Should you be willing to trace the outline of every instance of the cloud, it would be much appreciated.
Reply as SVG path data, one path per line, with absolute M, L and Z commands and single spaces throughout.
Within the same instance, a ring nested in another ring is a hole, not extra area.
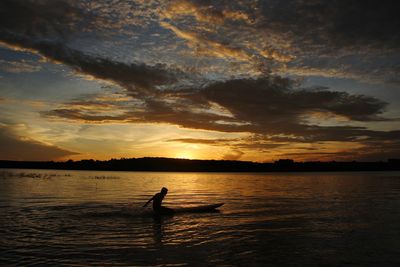
M 287 151 L 283 153 L 286 157 L 294 158 L 299 161 L 309 160 L 322 161 L 329 161 L 333 159 L 337 161 L 380 161 L 392 158 L 399 158 L 400 154 L 400 143 L 398 139 L 396 140 L 387 140 L 384 142 L 379 141 L 365 142 L 359 142 L 361 143 L 354 142 L 348 143 L 343 148 L 343 144 L 338 143 L 334 145 L 339 149 L 324 148 L 324 143 L 319 144 L 312 150 L 308 151 L 299 149 L 297 152 Z
M 233 48 L 223 44 L 219 42 L 213 41 L 206 38 L 202 37 L 196 33 L 181 30 L 174 26 L 165 22 L 161 22 L 160 25 L 166 28 L 171 30 L 179 37 L 184 39 L 188 41 L 191 46 L 197 47 L 198 51 L 202 54 L 212 55 L 217 57 L 226 58 L 234 58 L 239 60 L 248 61 L 251 59 L 251 55 L 250 55 L 242 49 L 238 48 Z
M 242 79 L 216 83 L 212 84 L 201 91 L 200 94 L 205 97 L 208 101 L 212 101 L 225 108 L 238 120 L 252 123 L 241 127 L 260 131 L 274 132 L 276 129 L 282 133 L 286 131 L 290 132 L 293 126 L 302 126 L 299 121 L 300 116 L 309 112 L 316 111 L 331 112 L 335 114 L 344 116 L 352 120 L 366 121 L 371 120 L 375 120 L 380 113 L 382 113 L 387 103 L 374 98 L 361 95 L 353 95 L 343 92 L 321 90 L 293 89 L 291 80 L 277 76 L 273 76 L 268 78 L 254 79 Z
M 174 75 L 165 70 L 163 66 L 159 65 L 149 66 L 145 64 L 135 63 L 127 64 L 100 57 L 88 55 L 82 52 L 68 47 L 66 42 L 71 35 L 78 30 L 79 24 L 85 17 L 91 24 L 90 14 L 85 13 L 82 9 L 71 6 L 66 1 L 42 1 L 38 2 L 30 1 L 10 1 L 6 0 L 1 2 L 0 7 L 2 13 L 0 17 L 0 41 L 11 49 L 18 50 L 25 50 L 42 55 L 45 58 L 56 63 L 61 63 L 69 66 L 77 72 L 99 79 L 111 81 L 128 88 L 134 92 L 137 90 L 143 92 L 154 89 L 155 86 L 171 83 L 175 81 Z
M 386 1 L 378 5 L 372 1 L 351 1 L 344 3 L 336 1 L 271 0 L 273 1 L 241 2 L 177 1 L 170 3 L 160 20 L 160 25 L 171 30 L 180 38 L 185 39 L 194 57 L 204 56 L 237 61 L 235 71 L 229 71 L 239 75 L 254 76 L 269 70 L 273 72 L 293 75 L 335 77 L 351 79 L 372 83 L 380 83 L 392 80 L 400 74 L 397 65 L 400 35 L 397 30 L 400 23 L 395 11 L 397 4 L 392 1 Z M 230 20 L 223 13 L 228 12 L 242 12 L 249 20 Z
M 221 1 L 217 3 L 208 1 L 179 1 L 171 3 L 166 12 L 170 27 L 179 37 L 187 40 L 197 55 L 204 55 L 222 58 L 236 58 L 243 65 L 248 62 L 253 62 L 247 73 L 258 74 L 257 66 L 279 73 L 293 75 L 335 77 L 351 79 L 367 82 L 380 83 L 394 80 L 399 75 L 398 62 L 400 50 L 400 19 L 398 15 L 399 3 L 390 0 L 381 2 L 352 0 L 348 1 L 333 1 L 315 0 L 311 1 L 295 0 L 270 0 L 266 1 L 254 1 L 244 2 Z M 249 20 L 229 20 L 223 11 L 242 12 Z M 228 50 L 224 51 L 210 45 L 208 41 L 241 51 L 236 57 Z M 194 21 L 187 18 L 193 17 Z
M 230 151 L 232 152 L 226 154 L 221 158 L 224 160 L 239 160 L 245 153 L 241 151 L 237 150 L 233 151 Z
M 170 3 L 162 14 L 160 20 L 161 26 L 174 32 L 176 36 L 187 41 L 188 47 L 191 49 L 194 56 L 203 56 L 220 58 L 228 60 L 236 60 L 242 63 L 251 63 L 253 71 L 258 72 L 257 67 L 264 61 L 272 60 L 281 63 L 285 63 L 291 61 L 295 57 L 285 54 L 280 47 L 272 43 L 272 35 L 265 39 L 252 25 L 254 20 L 251 16 L 249 11 L 256 7 L 254 3 L 230 2 L 222 2 L 198 1 L 181 0 Z M 194 21 L 187 17 L 194 17 Z
M 132 23 L 136 19 L 130 19 L 129 11 L 132 12 L 133 6 L 122 3 L 117 3 L 111 4 L 104 1 L 97 1 L 97 3 L 93 3 L 71 0 L 5 0 L 0 2 L 0 22 L 1 28 L 7 32 L 17 34 L 21 36 L 36 38 L 44 38 L 51 40 L 62 38 L 68 41 L 75 33 L 92 32 L 96 31 L 100 28 L 105 31 L 110 30 L 121 29 L 125 23 Z M 118 15 L 122 19 L 115 19 Z
M 262 57 L 284 63 L 291 61 L 295 57 L 282 53 L 276 49 L 269 47 L 260 48 L 258 45 L 242 44 L 240 43 L 236 46 L 228 45 L 229 41 L 217 41 L 213 40 L 208 36 L 209 32 L 203 35 L 195 32 L 180 29 L 166 22 L 162 21 L 160 23 L 161 26 L 174 32 L 178 37 L 187 40 L 189 47 L 193 48 L 195 55 L 216 57 L 226 59 L 234 59 L 239 61 L 250 62 L 255 65 L 259 65 Z
M 335 48 L 346 47 L 355 49 L 360 48 L 398 48 L 400 37 L 398 30 L 400 24 L 400 20 L 397 12 L 398 4 L 392 1 L 361 1 L 353 0 L 344 2 L 342 1 L 330 1 L 316 0 L 312 1 L 290 0 L 286 1 L 274 0 L 263 2 L 258 23 L 259 28 L 271 29 L 277 31 L 290 33 L 299 41 L 304 45 L 308 44 L 313 45 L 318 44 L 323 49 L 321 45 L 328 45 Z
M 85 14 L 82 10 L 69 4 L 67 1 L 54 1 L 48 0 L 36 1 L 30 0 L 26 1 L 22 0 L 5 0 L 0 2 L 0 31 L 3 34 L 10 34 L 35 38 L 41 37 L 60 36 L 66 37 L 67 35 L 76 30 L 78 23 L 84 21 L 86 15 L 86 20 L 90 14 Z
M 153 90 L 155 86 L 175 82 L 173 74 L 169 73 L 165 70 L 160 65 L 150 66 L 143 64 L 127 64 L 113 61 L 108 59 L 90 56 L 76 50 L 67 47 L 60 43 L 47 42 L 43 41 L 37 41 L 24 38 L 15 38 L 12 36 L 6 36 L 2 41 L 14 47 L 22 49 L 30 49 L 31 52 L 37 53 L 52 61 L 65 64 L 69 66 L 79 73 L 91 76 L 98 79 L 107 80 L 128 88 L 133 92 L 138 91 L 145 92 L 149 90 Z
M 85 3 L 73 1 L 39 1 L 5 0 L 0 3 L 0 31 L 4 41 L 16 47 L 29 49 L 29 45 L 13 42 L 17 39 L 58 44 L 62 44 L 66 47 L 85 34 L 96 38 L 99 47 L 113 38 L 111 36 L 134 36 L 139 40 L 134 43 L 140 48 L 140 61 L 149 56 L 156 61 L 181 66 L 183 70 L 189 66 L 198 65 L 200 56 L 207 56 L 205 66 L 198 69 L 203 75 L 218 71 L 219 75 L 240 75 L 249 77 L 261 74 L 268 70 L 278 73 L 307 76 L 314 75 L 329 77 L 339 77 L 371 81 L 389 81 L 398 76 L 397 63 L 392 61 L 398 54 L 399 34 L 396 30 L 399 20 L 394 12 L 396 4 L 387 0 L 379 4 L 369 1 L 350 1 L 344 4 L 339 1 L 308 1 L 292 0 L 252 1 L 240 2 L 224 1 L 220 2 L 183 0 L 164 3 L 136 1 L 128 3 L 101 1 L 95 3 Z M 100 51 L 103 57 L 93 56 L 93 59 L 105 58 L 107 53 L 113 57 L 128 53 L 131 57 L 136 52 L 127 51 L 127 44 L 119 40 L 118 44 L 124 46 L 120 51 Z M 172 31 L 179 38 L 186 40 L 188 47 L 180 46 L 164 32 L 157 29 L 156 24 Z M 366 59 L 346 62 L 348 55 Z M 320 60 L 321 56 L 333 59 L 327 63 Z M 165 71 L 165 66 L 158 65 L 160 72 Z M 316 63 L 309 63 L 309 58 L 315 59 Z M 174 80 L 173 74 L 169 73 L 169 79 Z M 382 60 L 378 55 L 387 55 Z M 287 63 L 291 63 L 288 68 L 283 68 Z M 140 68 L 142 64 L 132 63 Z M 338 54 L 344 58 L 338 59 Z M 218 59 L 213 61 L 209 57 Z
M 352 157 L 357 160 L 364 161 L 379 161 L 383 159 L 400 158 L 400 142 L 397 137 L 397 140 L 386 141 L 382 142 L 370 142 L 366 144 L 363 148 L 356 150 L 352 151 L 348 151 L 348 157 Z M 400 134 L 398 131 L 397 134 Z
M 14 134 L 10 129 L 5 126 L 1 126 L 0 137 L 0 158 L 3 160 L 26 160 L 24 161 L 36 160 L 40 161 L 41 160 L 45 161 L 52 160 L 61 159 L 65 157 L 73 155 L 77 155 L 78 153 L 66 150 L 62 148 L 55 146 L 49 145 L 27 138 L 23 138 Z
M 0 71 L 2 71 L 10 73 L 27 73 L 36 72 L 41 70 L 41 66 L 25 60 L 17 61 L 9 61 L 1 59 L 0 60 Z
M 251 24 L 252 20 L 250 19 L 248 14 L 241 10 L 234 10 L 223 7 L 218 6 L 214 3 L 200 2 L 184 0 L 180 0 L 172 2 L 168 5 L 166 9 L 163 13 L 167 18 L 171 19 L 175 19 L 175 17 L 191 15 L 199 22 L 205 22 L 213 24 L 223 24 L 226 20 L 241 21 Z
M 193 61 L 200 55 L 228 61 L 210 61 L 205 68 L 201 68 L 202 72 L 209 73 L 211 69 L 225 68 L 224 75 L 259 75 L 262 68 L 286 71 L 281 67 L 288 63 L 292 64 L 287 70 L 288 74 L 313 75 L 369 80 L 368 76 L 375 76 L 382 81 L 391 80 L 398 75 L 397 63 L 392 61 L 398 55 L 400 35 L 397 30 L 400 24 L 396 11 L 397 3 L 388 0 L 378 4 L 373 1 L 327 1 L 317 0 L 309 1 L 293 0 L 251 1 L 194 1 L 184 0 L 165 3 L 154 1 L 136 1 L 130 2 L 98 1 L 94 3 L 85 3 L 77 1 L 39 1 L 5 0 L 0 2 L 0 31 L 2 35 L 42 41 L 67 44 L 85 34 L 96 36 L 96 43 L 100 45 L 112 38 L 109 36 L 135 36 L 138 40 L 135 45 L 150 44 L 139 51 L 141 60 L 147 56 L 173 64 L 193 66 Z M 347 63 L 348 67 L 340 69 L 347 59 L 333 60 L 326 67 L 320 62 L 313 64 L 307 63 L 308 57 L 319 60 L 321 56 L 333 58 L 351 55 L 361 58 L 368 58 L 363 62 Z M 156 24 L 173 31 L 178 37 L 187 41 L 188 49 L 178 45 L 168 35 L 156 28 Z M 107 53 L 128 54 L 132 57 L 132 52 L 122 49 L 122 52 L 107 51 Z M 170 46 L 176 46 L 172 50 L 179 55 L 179 60 L 171 54 Z M 377 58 L 378 55 L 388 55 L 385 59 Z M 236 65 L 229 65 L 232 60 L 237 60 Z M 154 39 L 149 36 L 160 36 Z
M 215 76 L 216 64 L 240 63 L 229 65 L 233 69 L 240 69 L 241 64 L 248 64 L 250 69 L 263 64 L 281 74 L 334 77 L 340 76 L 357 79 L 377 68 L 376 61 L 383 61 L 378 67 L 395 78 L 398 70 L 385 61 L 399 49 L 399 20 L 392 2 L 384 1 L 378 5 L 371 1 L 319 1 L 281 0 L 260 1 L 256 9 L 254 1 L 246 11 L 241 12 L 242 2 L 234 3 L 227 1 L 216 4 L 206 1 L 180 1 L 171 3 L 162 16 L 147 22 L 146 27 L 158 29 L 154 34 L 163 35 L 167 29 L 186 42 L 196 55 L 204 55 L 214 58 L 202 68 L 205 74 L 200 78 L 184 73 L 162 64 L 124 63 L 116 60 L 111 56 L 99 56 L 73 48 L 72 42 L 82 34 L 89 32 L 95 35 L 113 27 L 106 12 L 107 3 L 89 4 L 84 8 L 80 3 L 73 1 L 13 1 L 5 0 L 0 2 L 0 41 L 12 49 L 29 51 L 42 55 L 46 60 L 67 65 L 79 74 L 113 82 L 124 88 L 126 101 L 118 101 L 92 96 L 67 102 L 41 115 L 54 119 L 61 118 L 79 122 L 104 123 L 113 122 L 136 123 L 167 123 L 187 128 L 226 132 L 242 132 L 260 136 L 259 140 L 236 142 L 230 142 L 235 151 L 242 151 L 243 147 L 265 150 L 289 143 L 323 142 L 328 141 L 390 142 L 396 139 L 397 132 L 372 131 L 365 127 L 353 126 L 355 121 L 364 123 L 385 120 L 383 116 L 388 104 L 374 97 L 322 89 L 302 88 L 291 79 L 271 75 L 261 76 L 262 72 L 248 71 L 239 76 L 229 77 L 225 68 L 223 78 Z M 138 42 L 157 43 L 139 24 L 125 26 L 124 31 L 135 29 L 143 34 Z M 312 120 L 316 114 L 325 114 L 335 119 L 342 118 L 345 123 L 319 124 Z M 175 141 L 219 145 L 224 140 L 175 139 Z M 165 41 L 155 48 L 161 57 L 173 58 L 164 51 Z M 386 53 L 387 58 L 381 59 L 376 57 L 378 51 Z M 358 63 L 350 56 L 367 58 Z M 180 56 L 190 54 L 185 50 L 178 50 Z M 138 10 L 150 8 L 143 2 Z M 122 13 L 117 13 L 114 20 L 119 20 Z M 365 63 L 370 67 L 355 69 Z M 120 53 L 133 50 L 130 46 Z M 174 44 L 177 49 L 183 49 L 181 45 Z M 119 23 L 114 30 L 124 26 Z M 169 33 L 161 39 L 170 38 Z M 189 63 L 196 62 L 190 57 Z M 127 10 L 132 10 L 133 3 Z
M 400 68 L 396 66 L 398 57 L 395 52 L 389 53 L 385 55 L 380 55 L 380 51 L 375 53 L 371 52 L 365 55 L 356 55 L 342 54 L 341 52 L 337 54 L 339 55 L 331 56 L 324 54 L 304 55 L 289 63 L 284 66 L 274 69 L 273 72 L 277 74 L 286 75 L 306 77 L 319 77 L 332 78 L 349 79 L 371 84 L 382 84 L 389 83 L 396 80 L 400 70 Z
M 332 91 L 325 89 L 314 89 L 296 88 L 292 79 L 275 76 L 271 76 L 258 79 L 239 79 L 213 83 L 202 87 L 183 90 L 166 90 L 158 93 L 156 97 L 148 97 L 136 106 L 119 105 L 115 103 L 109 108 L 119 112 L 113 115 L 106 110 L 103 114 L 87 113 L 91 103 L 85 101 L 85 108 L 72 101 L 63 107 L 42 114 L 52 118 L 66 118 L 72 120 L 100 123 L 115 121 L 135 123 L 162 123 L 178 125 L 187 128 L 208 130 L 224 132 L 245 132 L 265 136 L 265 140 L 273 141 L 273 145 L 282 142 L 305 142 L 334 140 L 339 141 L 357 140 L 361 137 L 377 138 L 381 132 L 368 130 L 364 127 L 350 126 L 353 121 L 365 122 L 386 120 L 382 115 L 386 107 L 387 103 L 373 97 L 361 95 L 352 95 L 344 92 Z M 344 118 L 350 125 L 318 125 L 307 119 L 314 114 L 326 114 L 330 116 Z M 187 142 L 218 142 L 217 141 L 181 139 Z M 262 142 L 262 146 L 271 146 L 270 142 Z M 390 138 L 389 133 L 382 132 L 386 138 Z M 225 111 L 213 110 L 216 106 Z M 93 105 L 101 105 L 94 102 Z
M 170 139 L 166 141 L 171 142 L 177 142 L 193 144 L 204 144 L 209 145 L 218 144 L 216 145 L 226 144 L 234 141 L 238 141 L 238 139 L 212 139 L 186 138 L 179 138 L 175 139 Z
M 254 29 L 259 29 L 255 36 L 264 34 L 266 40 L 271 36 L 276 36 L 272 43 L 286 43 L 285 53 L 292 55 L 296 58 L 289 61 L 287 68 L 277 67 L 283 71 L 278 73 L 310 76 L 311 75 L 345 78 L 370 82 L 385 82 L 399 75 L 397 65 L 400 49 L 400 34 L 398 30 L 400 26 L 400 19 L 397 13 L 400 4 L 394 1 L 359 1 L 355 0 L 347 1 L 331 1 L 315 0 L 311 1 L 293 0 L 259 1 Z M 272 65 L 273 71 L 277 70 Z

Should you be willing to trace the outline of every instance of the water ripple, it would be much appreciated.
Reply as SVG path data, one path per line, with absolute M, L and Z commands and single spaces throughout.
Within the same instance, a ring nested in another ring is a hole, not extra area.
M 153 173 L 9 170 L 0 172 L 0 210 L 0 266 L 16 265 L 119 266 L 215 266 L 322 265 L 326 263 L 333 265 L 398 265 L 400 250 L 398 244 L 400 209 L 400 176 L 397 172 L 389 175 L 371 173 L 353 174 L 243 174 Z M 225 202 L 218 213 L 185 214 L 162 217 L 153 216 L 152 210 L 140 207 L 164 185 L 171 189 L 164 202 L 170 207 Z

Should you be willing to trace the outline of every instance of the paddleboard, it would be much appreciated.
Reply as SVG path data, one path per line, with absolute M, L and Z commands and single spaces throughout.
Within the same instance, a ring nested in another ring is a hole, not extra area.
M 202 205 L 190 206 L 174 207 L 172 208 L 173 212 L 171 213 L 160 213 L 156 215 L 172 215 L 178 213 L 189 213 L 210 212 L 217 211 L 217 207 L 218 208 L 225 204 L 223 203 L 218 203 L 214 204 Z M 126 206 L 128 207 L 124 207 L 121 211 L 122 214 L 132 216 L 140 216 L 153 215 L 155 214 L 153 210 L 149 208 L 136 208 L 138 207 Z
M 214 211 L 218 208 L 222 206 L 225 203 L 219 203 L 215 204 L 203 205 L 194 206 L 180 207 L 172 208 L 172 210 L 176 213 L 184 213 L 197 212 L 201 212 Z

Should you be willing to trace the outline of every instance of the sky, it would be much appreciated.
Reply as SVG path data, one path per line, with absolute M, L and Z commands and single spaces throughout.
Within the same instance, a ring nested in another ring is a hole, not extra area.
M 400 157 L 400 6 L 397 1 L 347 0 L 292 0 L 204 1 L 188 0 L 175 1 L 137 0 L 132 1 L 104 0 L 1 0 L 0 9 L 0 159 L 17 160 L 67 160 L 145 157 L 171 157 L 176 158 L 242 160 L 265 162 L 286 158 L 302 161 L 383 160 Z

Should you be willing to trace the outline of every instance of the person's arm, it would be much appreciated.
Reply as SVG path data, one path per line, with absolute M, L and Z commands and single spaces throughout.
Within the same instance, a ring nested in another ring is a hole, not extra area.
M 146 204 L 143 205 L 143 207 L 145 207 L 153 200 L 154 196 L 148 200 Z

